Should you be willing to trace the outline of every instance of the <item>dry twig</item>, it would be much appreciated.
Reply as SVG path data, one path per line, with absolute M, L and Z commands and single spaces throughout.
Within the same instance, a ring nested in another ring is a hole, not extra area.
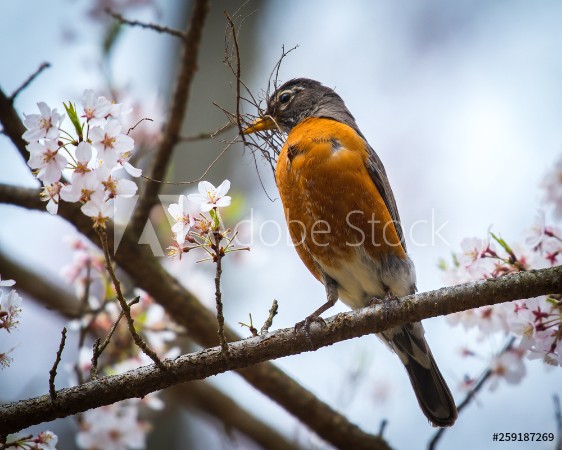
M 100 338 L 96 339 L 93 348 L 93 353 L 91 361 L 92 362 L 91 373 L 92 379 L 96 379 L 98 376 L 98 364 L 99 358 L 103 352 L 109 344 L 112 337 L 120 322 L 120 321 L 125 314 L 124 310 L 121 310 L 117 319 L 111 328 L 103 343 L 102 344 Z M 135 297 L 135 298 L 128 304 L 129 308 L 140 301 L 140 297 Z
M 123 314 L 125 315 L 130 333 L 135 343 L 145 354 L 151 358 L 158 368 L 165 371 L 167 369 L 166 366 L 136 331 L 134 326 L 134 322 L 131 315 L 131 309 L 124 297 L 121 290 L 120 282 L 113 269 L 108 244 L 106 230 L 100 227 L 95 227 L 96 231 L 100 239 L 105 258 L 106 267 L 114 286 L 116 293 L 117 300 L 119 301 Z M 131 304 L 135 303 L 133 300 Z
M 217 315 L 219 343 L 224 357 L 227 358 L 229 353 L 228 344 L 225 337 L 224 328 L 224 320 L 222 300 L 222 295 L 220 286 L 220 282 L 222 273 L 222 259 L 224 256 L 224 250 L 221 246 L 222 237 L 220 232 L 214 232 L 214 243 L 211 247 L 214 253 L 213 258 L 216 265 L 215 286 L 215 294 Z
M 277 315 L 278 311 L 278 304 L 277 300 L 273 300 L 272 306 L 271 307 L 269 311 L 269 315 L 260 330 L 260 335 L 263 335 L 267 333 L 273 322 L 275 315 Z
M 156 24 L 142 22 L 133 20 L 129 20 L 125 18 L 120 14 L 111 10 L 110 8 L 106 8 L 105 12 L 112 17 L 122 24 L 123 24 L 135 27 L 139 27 L 145 29 L 149 29 L 161 33 L 169 34 L 169 35 L 183 39 L 185 39 L 185 33 L 178 30 L 174 29 L 164 26 Z
M 66 336 L 67 330 L 64 326 L 61 335 L 61 339 L 54 364 L 49 372 L 49 392 L 51 400 L 54 401 L 56 400 L 57 396 L 55 385 L 55 380 L 57 373 L 57 369 L 59 364 L 61 360 L 62 352 L 63 352 L 66 340 Z
M 10 95 L 9 100 L 12 104 L 15 101 L 16 97 L 32 83 L 35 79 L 38 76 L 46 69 L 51 67 L 50 63 L 46 62 L 43 62 L 34 73 L 29 76 L 27 80 Z

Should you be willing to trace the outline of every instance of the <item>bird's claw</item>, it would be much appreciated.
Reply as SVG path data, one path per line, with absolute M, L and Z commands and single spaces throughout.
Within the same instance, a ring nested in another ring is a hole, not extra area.
M 294 332 L 297 333 L 302 332 L 310 345 L 314 349 L 315 347 L 313 343 L 312 338 L 310 332 L 310 326 L 314 321 L 322 326 L 326 326 L 326 323 L 323 318 L 317 315 L 312 314 L 304 320 L 297 323 L 294 328 Z

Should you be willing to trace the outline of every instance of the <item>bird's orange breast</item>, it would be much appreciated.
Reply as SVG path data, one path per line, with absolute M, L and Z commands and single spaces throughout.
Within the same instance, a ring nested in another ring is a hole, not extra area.
M 290 233 L 299 255 L 309 269 L 317 278 L 321 278 L 318 262 L 322 261 L 322 266 L 335 267 L 345 262 L 360 246 L 367 255 L 376 260 L 389 253 L 402 258 L 406 257 L 389 212 L 369 173 L 367 163 L 368 155 L 365 141 L 349 126 L 331 119 L 309 118 L 300 123 L 292 129 L 279 156 L 276 172 L 276 178 Z

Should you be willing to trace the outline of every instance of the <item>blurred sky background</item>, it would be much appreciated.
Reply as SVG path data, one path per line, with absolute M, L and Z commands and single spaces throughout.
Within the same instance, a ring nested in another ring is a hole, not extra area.
M 284 59 L 280 72 L 281 82 L 304 75 L 336 89 L 354 115 L 360 127 L 385 164 L 395 194 L 405 230 L 420 221 L 411 234 L 406 230 L 409 251 L 417 269 L 420 292 L 443 286 L 437 260 L 449 257 L 464 237 L 484 237 L 489 226 L 512 243 L 521 242 L 523 231 L 530 226 L 543 194 L 538 184 L 562 151 L 562 2 L 432 0 L 421 2 L 289 0 L 285 1 L 249 1 L 240 14 L 249 15 L 241 29 L 243 76 L 254 93 L 263 90 L 283 47 L 300 46 Z M 265 164 L 260 164 L 264 193 L 249 153 L 236 146 L 206 178 L 216 185 L 226 178 L 233 182 L 232 195 L 244 199 L 239 219 L 253 218 L 252 252 L 225 260 L 223 296 L 226 320 L 234 329 L 252 313 L 255 323 L 262 323 L 274 297 L 281 306 L 272 328 L 290 327 L 324 303 L 324 289 L 305 268 L 290 245 L 275 184 Z M 18 112 L 35 113 L 37 100 L 62 110 L 62 100 L 79 101 L 84 88 L 103 89 L 105 84 L 100 65 L 100 45 L 104 26 L 87 17 L 90 2 L 65 0 L 32 0 L 0 3 L 0 86 L 9 94 L 45 60 L 53 65 L 16 99 Z M 433 431 L 421 413 L 401 364 L 374 336 L 368 336 L 276 362 L 281 368 L 369 432 L 377 433 L 382 419 L 389 420 L 384 437 L 397 449 L 424 448 Z M 502 383 L 495 392 L 483 391 L 441 440 L 440 449 L 491 448 L 492 432 L 554 432 L 553 393 L 562 394 L 559 369 L 547 370 L 537 361 L 527 363 L 528 375 L 517 387 Z M 159 96 L 166 102 L 178 57 L 176 43 L 170 37 L 134 28 L 124 30 L 106 66 L 115 85 L 129 90 L 131 97 L 148 102 Z M 47 372 L 56 351 L 63 320 L 26 299 L 20 328 L 5 341 L 17 344 L 12 367 L 0 373 L 0 401 L 11 401 L 47 392 Z M 61 283 L 58 268 L 72 258 L 61 238 L 73 232 L 70 226 L 46 214 L 0 205 L 0 250 Z M 184 133 L 212 130 L 226 121 L 223 115 L 211 102 L 233 107 L 233 80 L 223 62 L 225 21 L 222 10 L 236 11 L 241 2 L 213 1 L 211 18 L 206 32 Z M 443 317 L 425 321 L 427 338 L 436 359 L 458 402 L 464 395 L 456 388 L 465 374 L 478 375 L 486 361 L 462 360 L 458 350 L 466 344 L 486 355 L 499 348 L 499 341 L 477 341 L 476 335 L 448 325 Z M 325 445 L 310 436 L 291 417 L 232 373 L 214 377 L 213 383 L 288 436 L 296 436 L 309 445 Z M 171 176 L 176 181 L 197 178 L 222 147 L 219 141 L 179 146 Z M 0 182 L 36 187 L 27 167 L 6 137 L 0 136 Z M 187 9 L 182 2 L 159 0 L 154 7 L 127 10 L 127 17 L 183 28 Z M 194 266 L 191 260 L 165 264 L 212 307 L 212 267 Z M 58 421 L 58 428 L 72 433 L 72 421 Z M 207 432 L 199 445 L 211 445 L 217 437 Z M 501 446 L 510 449 L 530 448 L 524 443 Z M 533 443 L 533 449 L 554 448 L 547 444 Z M 347 309 L 340 303 L 328 315 Z M 441 229 L 442 241 L 432 233 L 432 229 Z M 74 355 L 70 349 L 64 356 L 69 363 Z M 177 186 L 165 193 L 179 193 Z

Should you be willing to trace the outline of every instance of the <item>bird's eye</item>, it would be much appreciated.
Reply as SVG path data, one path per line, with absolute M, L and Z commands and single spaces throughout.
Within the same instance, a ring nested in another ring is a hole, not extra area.
M 288 102 L 290 100 L 291 96 L 291 94 L 287 92 L 281 94 L 279 98 L 280 103 L 284 104 Z

